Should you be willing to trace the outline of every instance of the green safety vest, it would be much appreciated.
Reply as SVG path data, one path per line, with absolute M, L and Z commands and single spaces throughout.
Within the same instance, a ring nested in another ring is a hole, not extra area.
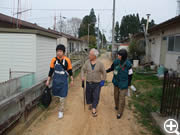
M 131 67 L 132 66 L 130 61 L 128 60 L 126 60 L 122 65 L 121 62 L 119 59 L 116 59 L 114 62 L 114 74 L 113 79 L 112 81 L 114 85 L 122 90 L 124 89 L 128 89 L 128 72 Z

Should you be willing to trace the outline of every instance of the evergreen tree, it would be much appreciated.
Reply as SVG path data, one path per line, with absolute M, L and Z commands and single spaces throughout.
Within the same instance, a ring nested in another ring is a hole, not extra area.
M 96 20 L 96 16 L 94 10 L 95 9 L 91 9 L 90 14 L 85 16 L 83 19 L 79 29 L 79 37 L 82 37 L 88 35 L 88 24 L 89 26 L 89 35 L 96 36 L 95 29 Z
M 120 41 L 120 29 L 119 22 L 117 20 L 115 27 L 115 37 L 114 38 L 116 43 L 119 43 Z
M 143 29 L 142 24 L 145 24 L 146 26 L 147 20 L 143 18 L 142 18 L 140 22 L 139 14 L 129 14 L 131 15 L 123 16 L 121 23 L 120 30 L 120 34 L 121 40 L 125 39 L 129 37 L 129 34 L 133 34 L 141 32 L 143 32 Z M 154 20 L 151 20 L 149 23 L 149 28 L 153 27 L 155 24 Z

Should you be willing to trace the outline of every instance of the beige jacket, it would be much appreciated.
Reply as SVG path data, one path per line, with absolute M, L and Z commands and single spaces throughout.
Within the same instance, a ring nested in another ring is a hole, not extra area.
M 106 71 L 104 67 L 103 63 L 102 63 L 98 60 L 97 59 L 96 64 L 94 69 L 93 71 L 91 65 L 90 60 L 87 60 L 83 66 L 81 70 L 81 76 L 82 78 L 86 78 L 86 81 L 89 82 L 100 82 L 102 80 L 106 80 Z

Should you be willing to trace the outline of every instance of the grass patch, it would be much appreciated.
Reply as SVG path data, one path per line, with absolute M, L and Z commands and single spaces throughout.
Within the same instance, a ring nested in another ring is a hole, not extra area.
M 135 73 L 134 73 L 133 77 L 133 81 L 140 80 L 153 81 L 159 81 L 158 77 L 157 77 L 153 75 L 143 75 Z
M 162 135 L 162 134 L 158 126 L 155 126 L 151 117 L 151 112 L 156 112 L 160 110 L 160 103 L 162 95 L 162 84 L 163 84 L 162 80 L 159 80 L 156 76 L 150 75 L 141 75 L 134 73 L 132 84 L 137 88 L 137 92 L 133 94 L 129 102 L 129 107 L 131 108 L 133 104 L 134 108 L 134 113 L 136 117 L 138 122 L 154 135 Z M 144 134 L 143 132 L 142 134 Z

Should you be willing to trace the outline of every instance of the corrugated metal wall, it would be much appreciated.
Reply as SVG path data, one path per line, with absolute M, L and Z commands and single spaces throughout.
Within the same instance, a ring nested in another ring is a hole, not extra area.
M 52 58 L 56 56 L 56 48 L 57 40 L 52 38 L 45 37 L 37 35 L 37 46 L 35 47 L 37 47 L 36 51 L 37 49 L 36 56 L 37 54 L 36 65 L 37 63 L 36 67 L 37 71 L 36 69 L 36 82 L 42 81 L 43 80 L 48 77 L 49 68 L 50 64 Z
M 0 71 L 0 82 L 7 81 L 9 78 L 9 69 L 11 68 L 12 71 L 18 71 L 31 72 L 35 72 L 35 54 L 34 56 L 35 50 L 35 44 L 36 46 L 35 35 L 33 34 L 25 34 L 7 33 L 0 33 L 0 64 L 1 62 Z M 24 74 L 16 74 L 14 73 L 12 77 L 14 78 L 20 76 Z

